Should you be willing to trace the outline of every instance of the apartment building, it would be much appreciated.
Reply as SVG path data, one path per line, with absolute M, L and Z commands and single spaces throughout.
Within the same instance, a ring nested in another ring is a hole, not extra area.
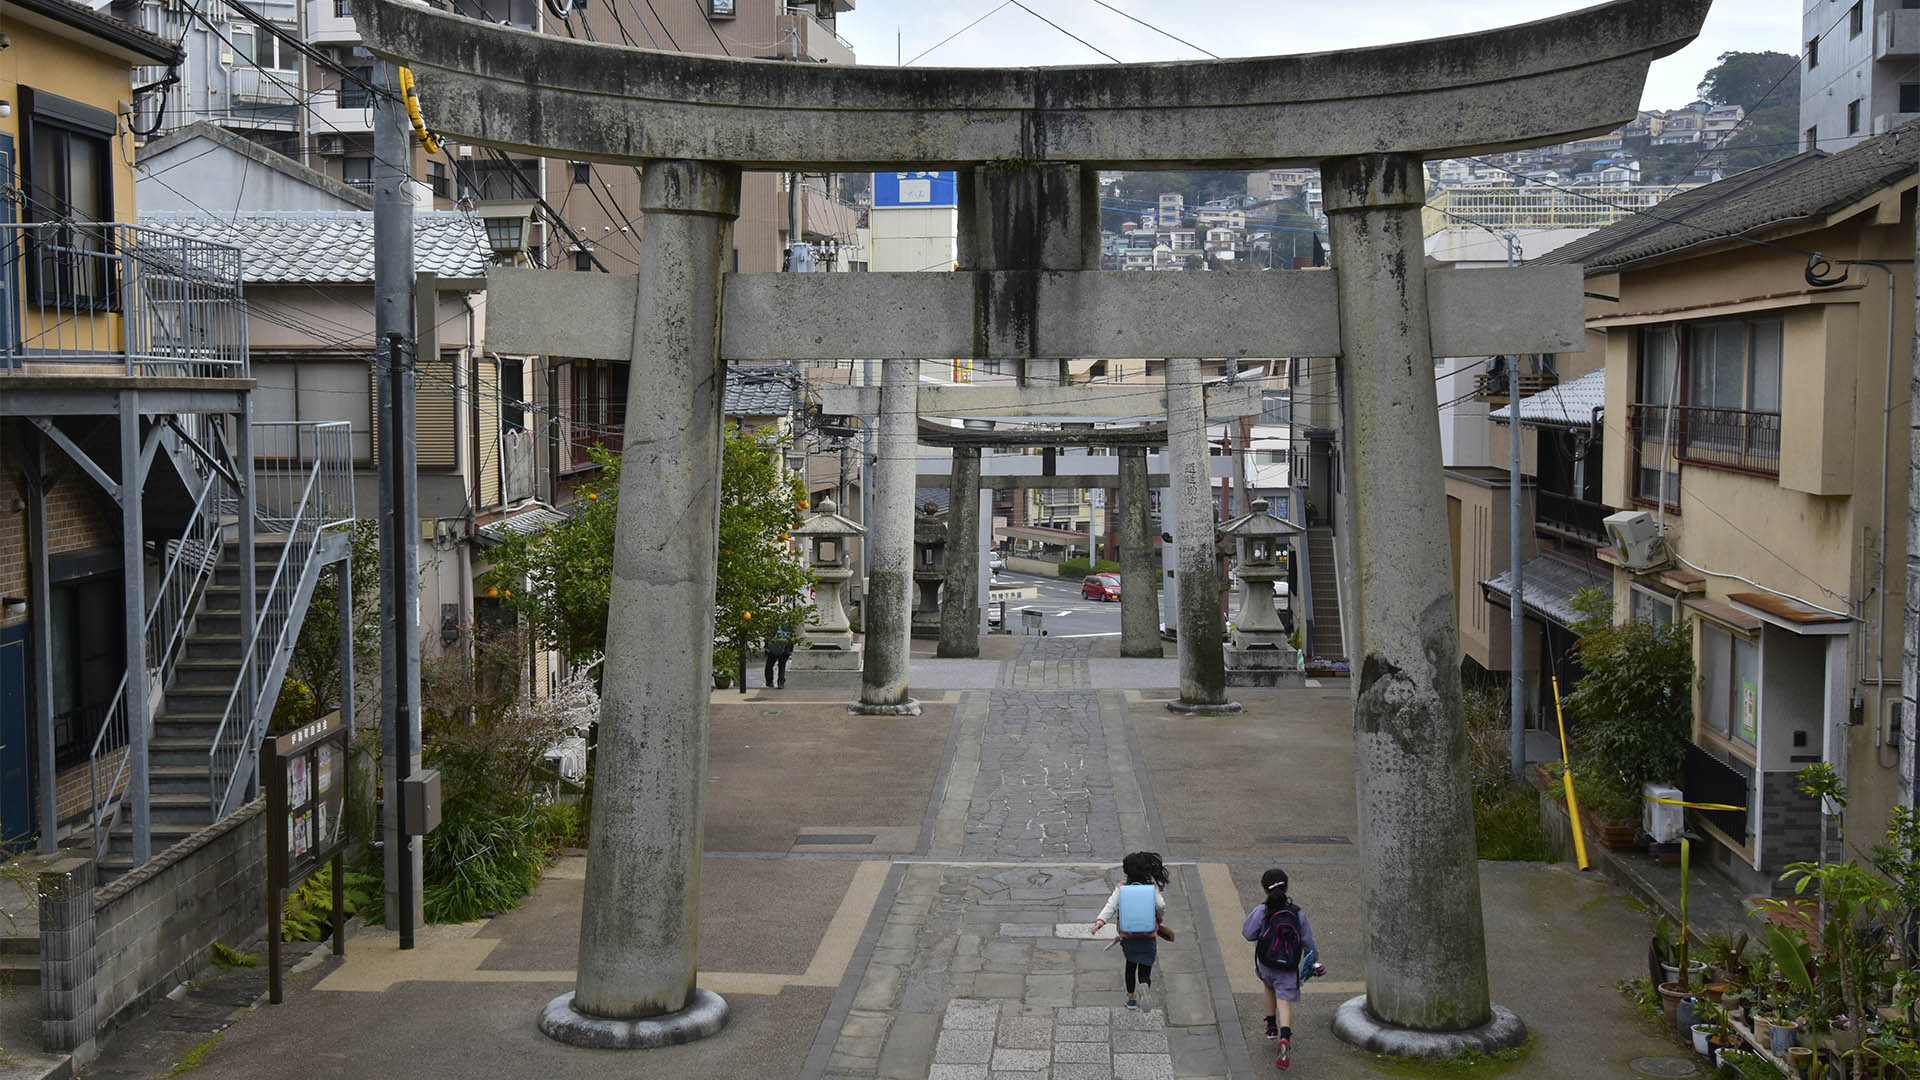
M 1803 0 L 1800 120 L 1804 148 L 1838 152 L 1870 136 L 1883 134 L 1920 114 L 1920 0 Z
M 253 765 L 318 574 L 346 553 L 341 526 L 354 516 L 343 429 L 335 425 L 251 422 L 254 399 L 240 252 L 231 245 L 137 224 L 131 133 L 122 124 L 126 102 L 149 98 L 154 88 L 134 84 L 137 67 L 178 65 L 184 55 L 172 42 L 68 0 L 5 0 L 0 11 L 10 41 L 0 58 L 0 185 L 17 192 L 0 215 L 0 526 L 0 842 L 48 851 L 69 842 L 90 858 L 101 881 L 112 878 L 237 808 L 251 790 Z

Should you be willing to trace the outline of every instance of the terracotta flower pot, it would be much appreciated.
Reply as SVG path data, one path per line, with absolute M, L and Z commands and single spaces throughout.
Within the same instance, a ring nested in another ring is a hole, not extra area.
M 1662 1006 L 1669 1023 L 1676 1023 L 1679 1002 L 1691 993 L 1678 982 L 1667 982 L 1659 985 L 1657 989 L 1662 1001 Z

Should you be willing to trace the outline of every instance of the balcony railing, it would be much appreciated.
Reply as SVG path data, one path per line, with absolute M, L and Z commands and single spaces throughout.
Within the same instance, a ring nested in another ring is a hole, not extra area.
M 1631 421 L 1639 443 L 1658 445 L 1666 441 L 1670 413 L 1674 456 L 1681 462 L 1777 477 L 1780 453 L 1780 413 L 1692 406 L 1668 406 L 1653 404 L 1635 404 Z
M 1558 384 L 1558 375 L 1554 373 L 1524 373 L 1512 375 L 1483 372 L 1476 376 L 1476 397 L 1490 403 L 1505 404 L 1510 401 L 1509 380 L 1518 378 L 1519 397 L 1525 398 L 1552 388 Z
M 0 369 L 42 374 L 73 371 L 153 376 L 244 377 L 248 375 L 246 315 L 238 248 L 128 224 L 64 221 L 0 225 Z
M 1603 504 L 1591 502 L 1562 493 L 1536 489 L 1536 522 L 1542 529 L 1599 543 L 1606 543 L 1605 517 L 1613 511 Z

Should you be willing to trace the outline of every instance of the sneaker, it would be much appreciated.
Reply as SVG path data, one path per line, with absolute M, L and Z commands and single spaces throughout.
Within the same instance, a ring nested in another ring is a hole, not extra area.
M 1266 1019 L 1265 1036 L 1270 1041 L 1279 1039 L 1279 1031 L 1276 1021 L 1272 1018 Z
M 1137 1000 L 1141 1008 L 1146 1008 L 1150 989 L 1150 985 L 1146 984 L 1141 984 L 1138 989 L 1136 995 Z
M 1276 1068 L 1283 1070 L 1288 1069 L 1290 1065 L 1290 1040 L 1282 1038 L 1278 1042 L 1278 1052 L 1275 1062 Z
M 1131 1009 L 1138 1009 L 1138 1002 L 1136 998 L 1132 996 L 1128 996 L 1126 1003 L 1126 1008 Z

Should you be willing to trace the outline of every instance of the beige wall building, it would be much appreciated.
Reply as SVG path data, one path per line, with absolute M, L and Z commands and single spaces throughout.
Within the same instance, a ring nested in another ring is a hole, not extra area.
M 1667 201 L 1659 217 L 1625 221 L 1549 257 L 1586 266 L 1589 292 L 1620 298 L 1590 315 L 1589 326 L 1603 335 L 1606 372 L 1604 502 L 1645 512 L 1664 540 L 1649 553 L 1611 549 L 1616 617 L 1690 622 L 1697 668 L 1693 739 L 1686 766 L 1688 797 L 1748 806 L 1748 811 L 1690 815 L 1755 889 L 1772 883 L 1786 863 L 1818 854 L 1819 809 L 1795 790 L 1794 773 L 1808 763 L 1832 763 L 1852 790 L 1851 826 L 1876 832 L 1897 795 L 1899 762 L 1889 705 L 1900 697 L 1912 312 L 1913 176 L 1910 161 L 1871 142 L 1839 155 L 1803 154 Z M 1811 250 L 1835 261 L 1828 276 L 1808 263 Z

